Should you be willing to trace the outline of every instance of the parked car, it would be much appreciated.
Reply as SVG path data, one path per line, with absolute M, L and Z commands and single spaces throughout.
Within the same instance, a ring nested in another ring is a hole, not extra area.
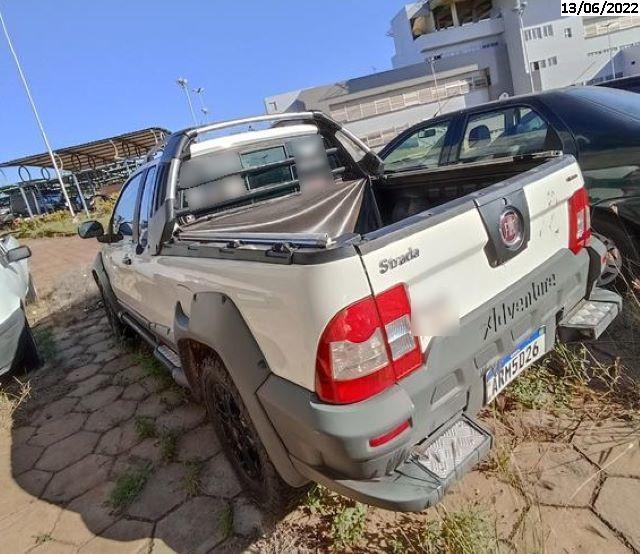
M 14 217 L 11 211 L 10 202 L 10 198 L 7 194 L 0 193 L 0 228 L 11 223 L 13 221 Z
M 441 115 L 436 118 L 418 123 L 395 138 L 380 152 L 390 182 L 401 180 L 407 171 L 425 171 L 438 184 L 463 164 L 479 167 L 488 162 L 495 163 L 502 159 L 534 157 L 540 153 L 556 150 L 573 155 L 580 165 L 592 207 L 591 217 L 594 231 L 607 239 L 609 269 L 603 276 L 602 283 L 607 284 L 615 280 L 623 261 L 630 274 L 640 274 L 640 96 L 629 92 L 599 87 L 573 87 L 531 95 L 515 97 Z M 485 178 L 478 172 L 478 180 Z
M 575 158 L 553 154 L 505 159 L 490 164 L 456 167 L 435 183 L 429 170 L 396 167 L 391 179 L 381 174 L 381 160 L 349 131 L 322 114 L 312 112 L 266 116 L 195 128 L 170 135 L 159 157 L 136 171 L 124 185 L 106 231 L 98 221 L 83 222 L 78 231 L 82 238 L 96 237 L 103 245 L 92 270 L 115 332 L 131 327 L 153 347 L 157 359 L 205 405 L 238 478 L 265 509 L 276 509 L 297 488 L 312 480 L 357 500 L 395 510 L 420 510 L 439 501 L 445 489 L 488 453 L 492 437 L 473 417 L 528 366 L 554 348 L 555 341 L 578 337 L 596 338 L 618 314 L 621 297 L 594 285 L 603 268 L 604 246 L 590 234 L 588 197 Z M 271 128 L 208 138 L 228 127 L 277 123 Z
M 600 83 L 596 86 L 625 90 L 636 93 L 640 93 L 640 74 L 639 76 L 625 77 L 611 80 Z
M 35 341 L 28 323 L 24 309 L 24 304 L 30 290 L 30 279 L 27 259 L 32 255 L 28 247 L 19 245 L 17 240 L 9 235 L 0 238 L 0 376 L 21 367 L 32 369 L 39 365 L 39 357 Z

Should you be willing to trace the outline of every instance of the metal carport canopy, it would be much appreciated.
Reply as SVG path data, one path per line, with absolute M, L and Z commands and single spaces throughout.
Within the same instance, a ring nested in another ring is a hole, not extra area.
M 61 170 L 78 172 L 95 169 L 126 159 L 145 155 L 153 148 L 161 144 L 170 133 L 167 129 L 156 127 L 148 128 L 86 143 L 54 150 L 54 154 Z M 0 167 L 13 167 L 17 166 L 51 168 L 52 164 L 49 154 L 45 153 L 20 158 L 1 163 Z

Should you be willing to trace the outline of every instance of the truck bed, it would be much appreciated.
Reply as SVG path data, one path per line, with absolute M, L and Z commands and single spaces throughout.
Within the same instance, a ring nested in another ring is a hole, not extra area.
M 179 239 L 200 242 L 228 242 L 236 239 L 247 244 L 270 245 L 287 242 L 302 248 L 324 248 L 336 246 L 351 234 L 364 235 L 381 230 L 390 225 L 397 224 L 414 215 L 425 212 L 532 171 L 551 159 L 558 158 L 558 153 L 552 152 L 533 156 L 502 158 L 498 160 L 407 172 L 400 175 L 389 174 L 369 182 L 365 180 L 337 180 L 335 189 L 328 192 L 302 190 L 297 193 L 214 215 L 183 227 Z M 308 241 L 308 235 L 324 237 L 321 241 Z

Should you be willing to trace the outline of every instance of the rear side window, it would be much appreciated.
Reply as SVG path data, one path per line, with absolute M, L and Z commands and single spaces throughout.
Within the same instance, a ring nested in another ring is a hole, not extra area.
M 537 112 L 527 107 L 519 107 L 515 106 L 472 116 L 468 118 L 464 132 L 464 137 L 461 145 L 459 161 L 471 161 L 535 153 L 550 150 L 557 141 L 551 140 L 551 135 L 555 136 L 554 132 Z
M 413 168 L 428 168 L 438 166 L 448 128 L 450 123 L 446 121 L 422 128 L 409 135 L 389 153 L 385 158 L 385 170 L 391 172 Z
M 113 229 L 114 233 L 119 233 L 125 236 L 133 236 L 133 224 L 137 198 L 142 179 L 142 174 L 138 174 L 125 184 L 114 209 L 113 218 Z

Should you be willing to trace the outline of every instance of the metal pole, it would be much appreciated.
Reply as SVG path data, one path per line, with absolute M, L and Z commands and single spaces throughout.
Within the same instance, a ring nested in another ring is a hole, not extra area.
M 39 202 L 33 189 L 31 189 L 31 197 L 32 195 L 34 201 L 34 205 L 38 214 L 39 215 L 43 214 L 42 213 Z
M 430 64 L 433 78 L 435 87 L 437 104 L 438 104 L 438 113 L 440 113 L 442 107 L 440 101 L 438 89 L 438 85 L 436 73 L 435 68 L 435 62 L 434 57 L 429 57 L 428 59 Z
M 80 197 L 83 208 L 88 218 L 90 214 L 83 194 L 77 178 L 75 174 L 72 173 L 71 176 L 75 184 L 77 190 Z
M 0 22 L 11 53 L 15 63 L 26 94 L 42 136 L 56 173 L 58 181 L 62 187 L 66 202 L 71 215 L 76 216 L 69 198 L 63 185 L 62 178 L 58 165 L 56 161 L 34 101 L 30 91 L 29 86 L 10 37 L 2 12 L 0 10 Z
M 200 108 L 202 115 L 202 124 L 206 123 L 209 111 L 209 109 L 205 106 L 203 97 L 204 89 L 202 86 L 192 90 L 197 96 L 199 100 Z
M 29 219 L 33 219 L 33 213 L 30 205 L 29 204 L 27 197 L 24 191 L 22 186 L 18 185 L 18 187 L 21 193 L 23 200 L 25 203 L 29 215 Z
M 195 113 L 192 101 L 190 95 L 188 87 L 188 82 L 186 78 L 178 78 L 176 82 L 185 92 L 190 112 L 195 126 L 198 126 L 198 122 Z
M 611 35 L 610 26 L 611 26 L 613 22 L 610 22 L 607 26 L 608 46 L 610 58 L 610 64 L 612 68 L 612 79 L 615 79 L 616 72 L 615 71 L 615 64 L 612 47 L 611 44 Z
M 526 65 L 526 71 L 528 75 L 530 83 L 531 92 L 534 92 L 534 85 L 532 73 L 532 69 L 530 63 L 526 41 L 524 36 L 524 32 L 523 13 L 527 5 L 526 1 L 519 1 L 517 5 L 512 9 L 518 14 L 519 24 L 519 29 L 522 47 L 523 47 L 524 60 Z

